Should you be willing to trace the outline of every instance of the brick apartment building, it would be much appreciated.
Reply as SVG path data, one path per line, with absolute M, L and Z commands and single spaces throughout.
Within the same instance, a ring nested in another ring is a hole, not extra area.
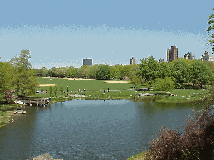
M 173 61 L 174 60 L 178 59 L 178 48 L 175 47 L 177 46 L 171 46 L 171 49 L 167 49 L 166 57 L 166 61 L 169 62 Z

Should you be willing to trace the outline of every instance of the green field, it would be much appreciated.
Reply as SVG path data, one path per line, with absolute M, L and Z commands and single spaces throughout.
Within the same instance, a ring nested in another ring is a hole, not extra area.
M 44 78 L 38 77 L 38 80 L 39 84 L 56 84 L 58 89 L 57 96 L 67 96 L 67 85 L 68 87 L 69 94 L 76 94 L 74 93 L 81 95 L 84 94 L 89 97 L 86 99 L 126 99 L 130 97 L 135 91 L 131 90 L 127 90 L 134 86 L 133 85 L 128 83 L 104 83 L 103 84 L 104 80 L 71 80 L 55 78 Z M 36 94 L 37 97 L 48 97 L 50 96 L 49 91 L 49 87 L 38 87 L 37 89 L 41 91 L 42 90 L 46 90 L 49 92 L 46 94 L 44 93 Z M 60 93 L 59 91 L 61 85 L 63 87 L 63 91 L 65 91 L 66 93 Z M 81 93 L 77 93 L 78 89 L 80 89 Z M 87 92 L 82 92 L 83 90 L 84 88 Z M 107 92 L 107 91 L 109 87 L 110 92 Z M 110 91 L 112 90 L 119 90 L 117 91 Z M 105 89 L 105 94 L 102 94 L 103 93 Z
M 210 94 L 207 90 L 197 89 L 175 89 L 170 92 L 173 94 L 178 96 L 169 96 L 169 94 L 162 95 L 153 97 L 138 97 L 139 92 L 140 93 L 166 93 L 163 91 L 140 91 L 128 90 L 133 87 L 133 85 L 129 83 L 104 83 L 103 84 L 104 80 L 72 80 L 56 78 L 44 78 L 38 77 L 38 80 L 39 84 L 56 84 L 58 89 L 57 96 L 57 97 L 61 96 L 62 97 L 67 96 L 67 87 L 68 85 L 68 89 L 69 93 L 68 94 L 75 94 L 75 93 L 80 95 L 84 94 L 89 97 L 86 99 L 139 99 L 147 99 L 149 98 L 154 100 L 158 102 L 171 103 L 185 102 L 189 102 L 198 100 L 202 100 Z M 39 87 L 36 89 L 41 90 L 47 90 L 48 93 L 44 93 L 36 94 L 36 97 L 50 97 L 49 88 L 50 87 Z M 62 86 L 65 93 L 60 93 L 59 90 L 60 86 Z M 76 92 L 80 89 L 80 91 L 83 91 L 83 89 L 86 89 L 86 92 Z M 108 87 L 110 91 L 111 90 L 116 90 L 118 91 L 113 91 L 107 92 Z M 51 97 L 55 96 L 53 92 Z M 144 88 L 146 87 L 144 86 L 140 86 Z M 103 93 L 105 89 L 105 94 L 103 94 Z
M 114 83 L 116 84 L 108 83 L 103 83 L 104 80 L 71 80 L 56 78 L 44 78 L 38 77 L 38 80 L 39 84 L 56 84 L 58 87 L 62 85 L 65 92 L 66 90 L 67 92 L 67 85 L 70 92 L 71 91 L 77 91 L 78 89 L 83 90 L 84 88 L 89 91 L 93 91 L 106 90 L 109 88 L 111 90 L 126 90 L 133 86 L 132 84 L 124 83 L 126 84 L 122 84 Z M 47 90 L 50 88 L 48 87 L 40 87 L 40 89 Z M 53 80 L 50 80 L 51 79 Z

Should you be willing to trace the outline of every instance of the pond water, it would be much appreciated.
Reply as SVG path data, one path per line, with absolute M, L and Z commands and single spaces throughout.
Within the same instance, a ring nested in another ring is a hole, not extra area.
M 178 129 L 182 132 L 184 131 L 181 126 L 186 125 L 185 120 L 189 115 L 192 115 L 192 110 L 193 106 L 190 104 L 163 104 L 148 102 L 135 102 L 128 100 L 108 100 L 104 101 L 100 100 L 74 100 L 53 104 L 48 107 L 25 107 L 27 114 L 15 117 L 15 121 L 9 124 L 4 127 L 0 128 L 0 159 L 28 159 L 48 152 L 54 159 L 94 159 L 127 159 L 129 157 L 149 148 L 148 142 L 159 132 L 160 125 L 174 129 Z M 201 109 L 201 107 L 196 107 L 195 110 Z

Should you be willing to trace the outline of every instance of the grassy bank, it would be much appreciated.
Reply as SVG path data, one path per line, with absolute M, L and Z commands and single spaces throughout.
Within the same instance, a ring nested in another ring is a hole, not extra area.
M 14 114 L 14 110 L 21 107 L 20 106 L 19 104 L 3 104 L 5 105 L 0 105 L 0 127 L 4 126 L 9 123 L 11 123 L 8 121 L 12 119 L 12 117 L 16 116 L 18 116 Z
M 145 158 L 145 156 L 144 156 L 146 152 L 145 150 L 144 152 L 142 152 L 138 154 L 127 159 L 128 160 L 144 160 Z

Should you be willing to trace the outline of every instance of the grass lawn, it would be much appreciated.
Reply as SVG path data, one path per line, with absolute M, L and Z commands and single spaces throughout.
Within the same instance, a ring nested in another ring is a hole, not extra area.
M 170 92 L 173 94 L 178 96 L 170 96 L 165 94 L 166 93 L 163 91 L 139 91 L 129 90 L 133 85 L 129 83 L 104 83 L 103 84 L 104 80 L 72 80 L 56 78 L 44 78 L 38 77 L 38 80 L 39 84 L 56 84 L 58 89 L 57 95 L 56 96 L 59 97 L 63 97 L 67 96 L 67 86 L 68 86 L 69 93 L 68 94 L 75 94 L 88 96 L 89 97 L 85 99 L 128 99 L 132 98 L 134 99 L 151 98 L 157 102 L 170 103 L 185 102 L 189 102 L 202 99 L 209 95 L 208 91 L 207 90 L 197 89 L 175 89 Z M 152 97 L 138 97 L 137 95 L 140 93 L 163 93 L 164 95 Z M 39 87 L 36 89 L 41 90 L 47 90 L 48 92 L 49 93 L 44 93 L 36 94 L 36 97 L 50 97 L 49 88 L 50 87 Z M 60 86 L 62 86 L 65 93 L 60 93 L 59 90 Z M 77 92 L 79 88 L 82 91 L 86 88 L 86 92 Z M 55 97 L 55 93 L 52 93 L 52 98 L 53 96 Z M 110 92 L 106 92 L 109 87 Z M 110 91 L 112 90 L 120 90 L 118 91 Z M 133 93 L 137 94 L 136 96 L 132 95 L 135 94 Z M 142 88 L 146 88 L 143 85 Z M 105 94 L 103 94 L 103 93 L 105 89 Z
M 175 95 L 178 95 L 176 96 L 166 96 L 159 100 L 157 101 L 160 102 L 182 102 L 193 101 L 203 99 L 210 94 L 209 93 L 207 90 L 197 89 L 199 90 L 193 89 L 174 89 L 171 93 Z
M 58 89 L 60 85 L 61 86 L 63 87 L 64 91 L 67 91 L 67 85 L 70 92 L 71 91 L 76 91 L 79 89 L 82 91 L 84 88 L 89 91 L 100 90 L 107 90 L 108 88 L 111 90 L 125 90 L 129 89 L 134 85 L 127 83 L 122 84 L 120 83 L 104 83 L 102 82 L 106 80 L 72 80 L 56 78 L 44 78 L 38 77 L 38 80 L 39 84 L 56 84 L 58 87 Z M 39 87 L 38 89 L 48 90 L 50 88 L 48 87 Z M 50 80 L 51 79 L 53 80 Z

